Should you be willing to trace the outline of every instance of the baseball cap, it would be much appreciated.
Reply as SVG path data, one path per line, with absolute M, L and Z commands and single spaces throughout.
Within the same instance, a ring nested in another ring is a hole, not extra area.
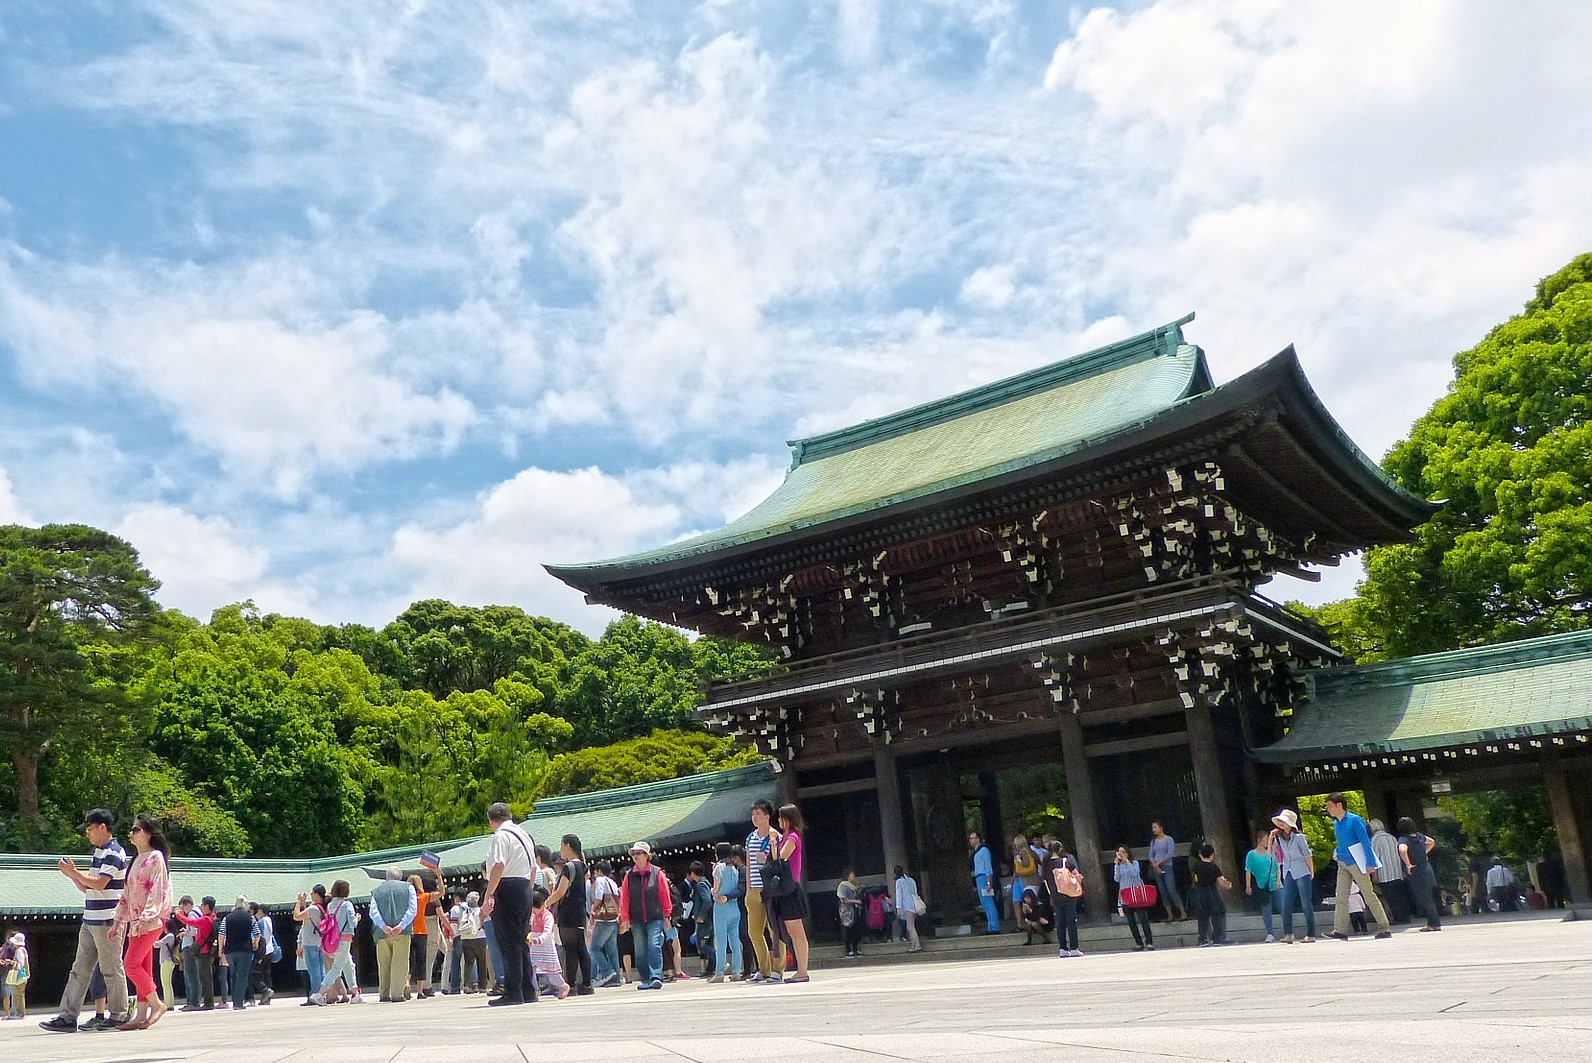
M 114 816 L 109 810 L 102 808 L 96 808 L 89 811 L 79 829 L 84 831 L 91 825 L 99 824 L 110 828 L 114 828 Z

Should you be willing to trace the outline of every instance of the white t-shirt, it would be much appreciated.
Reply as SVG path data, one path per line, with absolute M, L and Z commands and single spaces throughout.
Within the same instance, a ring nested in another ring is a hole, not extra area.
M 504 865 L 503 878 L 534 879 L 537 867 L 534 855 L 534 841 L 524 829 L 511 821 L 506 821 L 495 830 L 488 859 L 489 868 L 500 863 Z

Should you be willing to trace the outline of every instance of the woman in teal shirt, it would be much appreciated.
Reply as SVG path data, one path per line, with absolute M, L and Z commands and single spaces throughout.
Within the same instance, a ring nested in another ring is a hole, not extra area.
M 1266 943 L 1275 942 L 1273 914 L 1276 909 L 1276 890 L 1279 884 L 1278 867 L 1271 850 L 1270 833 L 1262 831 L 1257 837 L 1255 846 L 1245 857 L 1246 894 L 1257 899 L 1260 905 L 1266 932 Z

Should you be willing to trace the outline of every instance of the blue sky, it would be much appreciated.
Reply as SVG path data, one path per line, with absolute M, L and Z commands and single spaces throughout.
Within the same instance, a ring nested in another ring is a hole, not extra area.
M 1443 389 L 1452 356 L 1520 306 L 1536 279 L 1592 245 L 1589 5 L 1165 0 L 1106 8 L 1012 0 L 620 2 L 616 0 L 11 0 L 0 8 L 0 521 L 88 521 L 127 536 L 165 584 L 162 600 L 197 615 L 236 599 L 329 621 L 383 622 L 416 597 L 512 602 L 596 630 L 607 620 L 538 568 L 646 548 L 737 515 L 779 482 L 787 438 L 848 423 L 1031 367 L 1196 310 L 1190 331 L 1223 381 L 1294 342 L 1325 401 L 1363 448 L 1379 456 Z M 1348 593 L 1353 564 L 1320 585 L 1279 588 L 1319 599 Z

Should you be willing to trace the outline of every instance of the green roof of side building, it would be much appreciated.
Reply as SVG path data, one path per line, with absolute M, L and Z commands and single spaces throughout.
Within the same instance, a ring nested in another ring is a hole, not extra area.
M 1349 756 L 1426 751 L 1485 743 L 1570 736 L 1592 735 L 1592 632 L 1578 632 L 1318 672 L 1310 677 L 1315 691 L 1308 702 L 1295 710 L 1289 732 L 1282 740 L 1254 752 L 1256 759 L 1273 763 L 1303 763 Z
M 762 764 L 581 795 L 540 800 L 526 824 L 536 840 L 555 847 L 565 833 L 579 836 L 588 857 L 623 854 L 633 841 L 644 838 L 656 847 L 692 846 L 715 840 L 740 840 L 753 800 L 775 795 L 773 766 Z M 417 871 L 422 851 L 437 853 L 446 875 L 478 872 L 490 849 L 490 833 L 467 838 L 316 859 L 283 860 L 174 857 L 172 870 L 175 895 L 212 896 L 225 908 L 240 894 L 270 908 L 289 906 L 312 885 L 348 879 L 353 899 L 363 900 L 389 865 Z M 81 911 L 81 893 L 56 869 L 57 855 L 0 855 L 0 916 L 72 915 Z
M 743 516 L 716 530 L 639 554 L 583 565 L 547 566 L 555 574 L 597 573 L 689 559 L 730 547 L 742 546 L 891 506 L 1043 462 L 1150 419 L 1184 399 L 1210 391 L 1213 385 L 1201 349 L 1184 343 L 1181 328 L 1193 314 L 1125 340 L 1026 373 L 830 433 L 791 441 L 792 466 L 776 492 Z

